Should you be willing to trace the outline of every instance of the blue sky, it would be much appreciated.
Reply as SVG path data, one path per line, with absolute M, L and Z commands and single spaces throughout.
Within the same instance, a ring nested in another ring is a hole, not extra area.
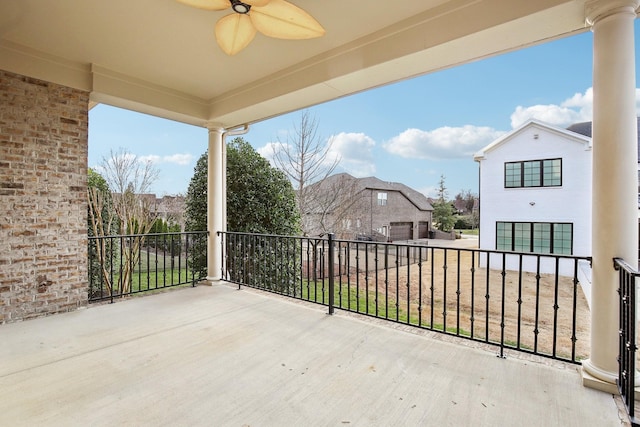
M 592 93 L 592 32 L 581 34 L 382 87 L 313 107 L 308 110 L 318 123 L 318 136 L 324 144 L 332 141 L 331 152 L 342 159 L 339 169 L 359 177 L 374 176 L 387 181 L 400 182 L 428 195 L 434 195 L 440 176 L 444 175 L 449 198 L 464 190 L 478 191 L 478 168 L 472 157 L 473 153 L 532 118 L 562 127 L 578 122 L 591 120 Z M 197 160 L 206 150 L 208 138 L 206 129 L 196 127 L 99 104 L 89 112 L 89 167 L 95 167 L 106 156 L 122 147 L 142 159 L 152 160 L 161 173 L 151 190 L 158 195 L 185 193 Z M 294 112 L 252 125 L 243 137 L 268 158 L 274 143 L 287 141 L 287 134 L 299 125 L 301 112 Z M 636 19 L 636 80 L 640 85 L 640 25 Z M 640 115 L 640 91 L 637 90 L 637 104 Z

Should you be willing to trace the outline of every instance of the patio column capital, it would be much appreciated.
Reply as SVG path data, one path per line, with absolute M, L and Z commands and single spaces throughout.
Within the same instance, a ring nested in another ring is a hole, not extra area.
M 214 137 L 217 135 L 223 135 L 225 131 L 226 130 L 222 127 L 217 125 L 207 125 L 208 132 L 209 134 L 209 138 Z
M 640 0 L 591 0 L 585 4 L 585 12 L 586 22 L 589 26 L 593 26 L 598 21 L 612 15 L 623 13 L 628 13 L 636 16 L 636 11 L 640 5 Z

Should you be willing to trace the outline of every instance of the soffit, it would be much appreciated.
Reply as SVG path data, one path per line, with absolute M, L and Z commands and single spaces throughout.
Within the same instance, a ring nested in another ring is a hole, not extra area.
M 93 100 L 198 125 L 230 127 L 253 122 L 374 87 L 584 30 L 584 4 L 576 0 L 407 0 L 393 3 L 364 0 L 290 0 L 314 16 L 326 28 L 326 36 L 318 39 L 298 41 L 272 39 L 259 34 L 243 52 L 231 57 L 222 53 L 215 42 L 213 31 L 216 20 L 228 13 L 198 10 L 171 0 L 0 0 L 0 68 L 10 71 L 90 91 Z

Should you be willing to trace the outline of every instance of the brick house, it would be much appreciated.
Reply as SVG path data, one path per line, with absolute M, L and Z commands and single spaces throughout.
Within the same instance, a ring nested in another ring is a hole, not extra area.
M 401 183 L 383 181 L 375 177 L 356 178 L 346 173 L 339 173 L 331 176 L 309 187 L 312 198 L 309 211 L 303 213 L 303 223 L 309 236 L 333 231 L 340 238 L 393 241 L 427 238 L 431 228 L 433 208 L 425 196 L 419 192 Z

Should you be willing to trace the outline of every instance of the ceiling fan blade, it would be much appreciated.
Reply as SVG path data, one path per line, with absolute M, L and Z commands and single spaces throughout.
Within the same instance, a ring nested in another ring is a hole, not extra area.
M 216 39 L 221 49 L 228 55 L 235 55 L 247 46 L 253 39 L 256 33 L 256 30 L 253 25 L 249 16 L 244 14 L 233 13 L 222 18 L 216 23 L 215 30 Z
M 214 11 L 223 10 L 229 8 L 231 4 L 229 0 L 176 0 L 179 2 L 189 6 L 195 7 L 200 9 L 211 10 L 216 10 Z
M 252 7 L 249 15 L 256 29 L 267 36 L 284 39 L 306 39 L 319 37 L 325 34 L 325 30 L 313 17 L 303 10 L 292 4 L 284 0 L 271 0 L 265 7 Z
M 262 7 L 267 5 L 270 1 L 271 0 L 242 0 L 242 2 L 249 5 L 253 7 Z

